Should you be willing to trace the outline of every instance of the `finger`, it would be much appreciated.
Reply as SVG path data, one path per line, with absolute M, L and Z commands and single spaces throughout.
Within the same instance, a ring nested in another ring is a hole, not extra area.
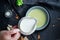
M 9 31 L 5 30 L 3 31 L 1 31 L 0 34 L 6 35 L 10 34 Z
M 10 39 L 11 37 L 10 33 L 8 33 L 10 32 L 5 30 L 0 32 L 0 36 L 6 39 Z
M 19 27 L 16 25 L 12 27 L 14 28 L 12 29 L 15 29 Z
M 18 32 L 11 38 L 18 40 L 20 36 L 20 33 Z
M 18 29 L 14 29 L 10 31 L 10 34 L 14 34 L 18 32 L 20 32 L 20 30 Z

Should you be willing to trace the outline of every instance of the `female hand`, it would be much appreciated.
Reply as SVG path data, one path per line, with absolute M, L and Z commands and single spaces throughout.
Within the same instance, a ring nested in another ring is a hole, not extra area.
M 5 30 L 0 32 L 0 40 L 18 40 L 20 36 L 19 29 L 12 29 L 14 30 L 7 31 Z

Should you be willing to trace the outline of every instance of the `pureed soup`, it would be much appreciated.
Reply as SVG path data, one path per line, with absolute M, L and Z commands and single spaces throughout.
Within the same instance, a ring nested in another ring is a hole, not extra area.
M 37 21 L 37 26 L 36 24 L 37 28 L 38 28 L 42 27 L 46 22 L 47 19 L 46 14 L 43 10 L 35 8 L 36 9 L 33 9 L 29 12 L 27 16 L 35 18 Z

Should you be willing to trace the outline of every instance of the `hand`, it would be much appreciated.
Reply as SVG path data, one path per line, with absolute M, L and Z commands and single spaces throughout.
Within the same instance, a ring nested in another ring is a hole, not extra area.
M 6 31 L 1 31 L 0 34 L 0 40 L 18 40 L 20 36 L 19 29 L 12 29 L 14 30 Z

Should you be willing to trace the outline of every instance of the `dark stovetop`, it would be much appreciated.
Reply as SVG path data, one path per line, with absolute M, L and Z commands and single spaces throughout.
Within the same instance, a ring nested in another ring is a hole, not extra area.
M 17 12 L 21 17 L 25 16 L 26 11 L 31 7 L 34 6 L 39 5 L 37 6 L 41 6 L 45 8 L 46 8 L 49 13 L 50 17 L 50 21 L 48 26 L 43 30 L 39 31 L 37 31 L 31 35 L 27 37 L 31 40 L 37 40 L 37 33 L 39 32 L 41 36 L 41 40 L 60 40 L 60 5 L 59 7 L 60 3 L 59 5 L 60 1 L 54 0 L 45 0 L 47 1 L 41 0 L 42 1 L 38 0 L 39 1 L 35 0 L 37 1 L 35 5 L 34 3 L 36 2 L 33 3 L 33 0 L 31 4 L 30 0 L 29 1 L 25 1 L 23 5 L 20 7 L 15 7 L 15 9 L 11 6 L 10 5 L 7 0 L 0 0 L 0 30 L 5 30 L 8 23 L 14 25 L 18 23 L 18 20 L 17 20 L 13 18 L 14 19 L 9 19 L 5 18 L 4 14 L 6 10 L 10 9 L 8 10 L 14 9 L 16 12 L 17 10 Z M 11 20 L 12 20 L 12 21 L 11 22 Z

